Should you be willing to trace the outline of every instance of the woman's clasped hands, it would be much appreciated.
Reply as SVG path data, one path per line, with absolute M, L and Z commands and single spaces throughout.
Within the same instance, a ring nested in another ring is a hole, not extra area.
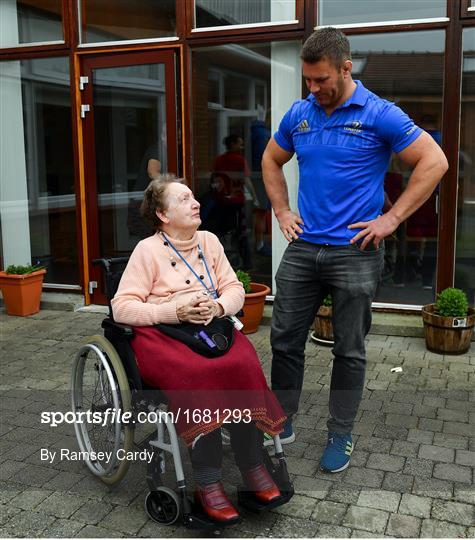
M 218 317 L 222 316 L 224 312 L 222 306 L 205 291 L 203 291 L 194 295 L 190 298 L 181 298 L 177 300 L 177 308 L 176 310 L 177 316 L 180 322 L 190 322 L 194 324 L 201 324 L 208 325 L 214 317 Z

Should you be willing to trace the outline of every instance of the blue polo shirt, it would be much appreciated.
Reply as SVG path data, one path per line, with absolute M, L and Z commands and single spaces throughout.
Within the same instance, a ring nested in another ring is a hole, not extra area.
M 423 131 L 398 107 L 367 90 L 360 81 L 355 81 L 357 86 L 351 97 L 328 116 L 311 93 L 306 99 L 296 101 L 284 116 L 274 137 L 279 146 L 287 151 L 296 153 L 299 169 L 298 209 L 304 223 L 304 231 L 300 238 L 309 242 L 320 244 L 346 245 L 359 229 L 348 229 L 349 224 L 374 219 L 381 214 L 384 201 L 384 178 L 392 152 L 398 153 L 414 141 Z

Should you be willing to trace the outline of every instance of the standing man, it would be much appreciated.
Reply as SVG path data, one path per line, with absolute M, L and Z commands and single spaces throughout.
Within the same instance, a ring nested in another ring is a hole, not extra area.
M 306 99 L 296 101 L 282 119 L 279 128 L 265 150 L 262 163 L 264 182 L 281 230 L 289 243 L 276 276 L 277 289 L 273 312 L 271 342 L 273 354 L 272 387 L 289 417 L 282 439 L 284 443 L 295 440 L 290 417 L 297 412 L 304 374 L 304 350 L 309 328 L 324 297 L 330 291 L 333 301 L 334 357 L 329 401 L 328 442 L 320 463 L 321 469 L 328 472 L 340 472 L 348 466 L 353 446 L 351 433 L 363 391 L 366 361 L 364 340 L 371 326 L 371 306 L 382 271 L 384 256 L 384 238 L 426 201 L 448 168 L 447 161 L 440 147 L 397 106 L 376 96 L 351 76 L 352 65 L 349 41 L 342 32 L 334 28 L 324 28 L 314 32 L 304 44 L 301 55 L 304 79 L 310 94 Z M 386 214 L 381 214 L 384 201 L 383 182 L 392 151 L 414 168 L 406 189 Z M 295 152 L 298 158 L 299 170 L 298 214 L 290 209 L 283 166 Z

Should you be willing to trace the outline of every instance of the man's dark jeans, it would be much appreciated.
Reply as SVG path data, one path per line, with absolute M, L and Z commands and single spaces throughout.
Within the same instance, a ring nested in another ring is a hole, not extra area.
M 382 242 L 378 250 L 372 244 L 362 252 L 357 245 L 335 246 L 324 246 L 312 244 L 299 239 L 290 243 L 285 252 L 276 276 L 277 289 L 273 310 L 271 341 L 273 355 L 271 380 L 273 389 L 285 412 L 290 416 L 297 412 L 303 381 L 305 356 L 304 351 L 309 329 L 326 294 L 330 291 L 333 302 L 333 328 L 335 339 L 333 350 L 334 357 L 329 400 L 330 418 L 327 423 L 329 431 L 340 433 L 351 433 L 360 402 L 364 385 L 366 357 L 364 340 L 371 326 L 371 306 L 381 275 L 384 262 L 384 247 Z

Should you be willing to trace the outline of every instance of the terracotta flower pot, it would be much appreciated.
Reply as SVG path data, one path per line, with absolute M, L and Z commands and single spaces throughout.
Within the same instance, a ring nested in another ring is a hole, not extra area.
M 470 347 L 473 330 L 475 323 L 475 309 L 469 308 L 468 313 L 466 317 L 456 317 L 440 316 L 435 313 L 435 304 L 430 304 L 422 307 L 422 313 L 427 350 L 441 354 L 462 354 L 468 351 Z
M 8 315 L 26 316 L 39 312 L 43 280 L 44 275 L 46 272 L 45 268 L 28 274 L 8 274 L 4 271 L 0 271 L 0 287 L 2 291 L 4 303 Z
M 245 302 L 243 308 L 244 315 L 240 317 L 240 319 L 244 326 L 242 330 L 244 334 L 248 334 L 256 332 L 263 316 L 264 305 L 266 296 L 270 294 L 270 288 L 263 284 L 251 282 L 251 293 L 247 293 L 245 296 Z
M 334 342 L 334 338 L 332 322 L 332 307 L 321 305 L 314 320 L 314 329 L 310 336 L 312 340 L 322 345 L 329 346 L 333 346 Z

